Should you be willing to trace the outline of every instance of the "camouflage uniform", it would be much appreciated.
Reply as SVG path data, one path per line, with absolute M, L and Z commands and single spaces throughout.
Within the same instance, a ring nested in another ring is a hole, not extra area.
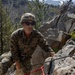
M 18 60 L 22 62 L 22 68 L 23 66 L 27 69 L 26 70 L 30 68 L 29 66 L 28 68 L 28 64 L 30 67 L 30 61 L 31 57 L 37 46 L 38 44 L 44 51 L 48 52 L 51 51 L 49 52 L 53 52 L 53 51 L 49 46 L 46 41 L 43 37 L 43 35 L 41 33 L 34 29 L 33 30 L 31 34 L 30 38 L 26 38 L 26 34 L 24 32 L 23 28 L 21 28 L 17 30 L 12 33 L 11 38 L 11 50 L 12 56 L 14 61 L 18 61 Z

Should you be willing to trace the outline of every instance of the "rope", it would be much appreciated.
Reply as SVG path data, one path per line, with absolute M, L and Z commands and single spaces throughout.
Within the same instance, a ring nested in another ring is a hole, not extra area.
M 42 66 L 42 67 L 37 69 L 25 74 L 23 75 L 30 75 L 28 74 L 36 72 L 40 70 L 42 71 L 42 75 L 45 75 L 44 70 L 44 66 Z

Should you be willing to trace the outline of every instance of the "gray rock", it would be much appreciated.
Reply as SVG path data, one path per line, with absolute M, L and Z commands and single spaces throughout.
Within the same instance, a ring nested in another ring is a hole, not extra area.
M 52 59 L 53 59 L 53 62 L 52 67 L 54 67 L 50 70 L 53 70 L 51 74 L 49 74 L 50 75 L 75 75 L 75 41 L 74 41 L 71 39 L 67 41 L 65 45 L 64 45 L 60 51 L 58 51 Z M 44 66 L 45 70 L 44 68 L 46 75 L 48 75 L 47 72 L 48 74 L 49 68 L 50 63 L 48 62 L 49 63 L 45 63 Z M 51 61 L 51 58 L 47 58 L 45 61 L 45 62 L 50 61 Z

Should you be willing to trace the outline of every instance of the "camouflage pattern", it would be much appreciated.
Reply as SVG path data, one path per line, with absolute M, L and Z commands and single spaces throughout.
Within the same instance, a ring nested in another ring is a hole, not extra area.
M 27 21 L 35 21 L 35 15 L 34 15 L 30 13 L 26 13 L 22 15 L 21 20 L 20 19 L 21 24 Z
M 26 69 L 27 65 L 26 67 L 27 64 L 25 63 L 31 63 L 26 61 L 28 61 L 32 58 L 32 54 L 33 54 L 38 44 L 44 51 L 49 52 L 49 51 L 52 52 L 53 51 L 49 46 L 45 39 L 44 39 L 42 34 L 36 30 L 34 28 L 33 31 L 31 34 L 30 38 L 26 38 L 26 36 L 24 32 L 23 28 L 21 28 L 17 30 L 12 33 L 11 38 L 11 50 L 12 56 L 14 61 L 21 61 L 22 62 L 22 66 L 25 66 Z

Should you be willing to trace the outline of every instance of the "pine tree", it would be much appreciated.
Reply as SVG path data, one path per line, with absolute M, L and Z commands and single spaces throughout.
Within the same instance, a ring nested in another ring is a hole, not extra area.
M 3 35 L 2 24 L 2 4 L 1 0 L 0 1 L 0 50 L 2 54 L 3 50 L 3 38 L 2 40 Z
M 2 5 L 2 1 L 0 0 L 0 54 L 2 54 L 4 52 L 9 50 L 10 40 L 10 35 L 13 30 L 13 26 L 10 20 L 9 15 L 8 17 L 5 9 L 4 9 Z
M 31 2 L 28 2 L 28 6 L 29 12 L 31 12 L 35 14 L 36 18 L 37 24 L 36 28 L 38 29 L 40 25 L 44 24 L 43 23 L 48 21 L 52 19 L 55 13 L 56 14 L 57 14 L 57 10 L 58 11 L 56 7 L 54 8 L 52 8 L 52 6 L 44 3 L 45 1 L 46 0 L 42 0 L 42 2 L 41 2 L 38 0 L 31 0 Z M 55 12 L 54 13 L 54 11 L 55 11 Z M 52 15 L 52 16 L 51 17 L 51 15 Z

